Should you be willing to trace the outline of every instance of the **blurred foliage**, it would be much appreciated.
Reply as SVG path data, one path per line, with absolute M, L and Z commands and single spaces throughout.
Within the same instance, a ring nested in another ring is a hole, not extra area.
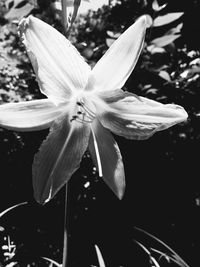
M 158 231 L 161 236 L 169 241 L 176 247 L 180 247 L 184 233 L 185 246 L 180 249 L 192 265 L 197 259 L 196 251 L 200 248 L 200 241 L 197 237 L 198 226 L 200 221 L 199 208 L 200 190 L 198 186 L 198 160 L 200 145 L 200 43 L 198 36 L 200 28 L 199 20 L 200 0 L 181 1 L 147 0 L 112 0 L 109 6 L 104 6 L 95 12 L 90 10 L 87 15 L 78 15 L 68 37 L 92 67 L 111 45 L 115 39 L 141 15 L 146 14 L 148 19 L 148 27 L 143 50 L 135 69 L 123 89 L 165 103 L 175 103 L 183 106 L 189 114 L 188 121 L 157 134 L 145 142 L 129 141 L 116 137 L 123 155 L 127 177 L 127 189 L 125 198 L 120 204 L 99 178 L 88 154 L 86 154 L 79 170 L 70 182 L 70 201 L 73 205 L 70 212 L 70 220 L 72 236 L 70 252 L 73 266 L 89 266 L 85 255 L 89 255 L 94 264 L 96 259 L 93 249 L 88 253 L 92 240 L 96 238 L 103 247 L 103 252 L 108 266 L 119 266 L 120 258 L 127 259 L 123 266 L 127 266 L 133 251 L 126 247 L 127 251 L 122 253 L 120 249 L 127 241 L 130 246 L 130 235 L 133 224 L 140 224 Z M 29 258 L 40 253 L 40 256 L 53 257 L 60 262 L 62 241 L 58 241 L 58 237 L 62 238 L 63 201 L 64 189 L 51 202 L 44 207 L 40 207 L 34 202 L 31 181 L 31 166 L 34 155 L 48 131 L 43 131 L 35 133 L 21 133 L 0 129 L 1 203 L 2 209 L 11 204 L 28 200 L 32 209 L 26 212 L 28 218 L 24 219 L 24 214 L 20 214 L 22 219 L 15 220 L 15 228 L 10 227 L 10 231 L 18 244 L 19 255 L 27 253 Z M 0 103 L 21 101 L 44 97 L 39 90 L 32 67 L 17 32 L 17 25 L 20 18 L 32 14 L 40 18 L 63 32 L 60 9 L 55 4 L 59 1 L 47 0 L 1 0 L 0 5 Z M 136 249 L 146 266 L 150 266 L 142 252 Z M 99 226 L 105 231 L 103 237 L 97 230 Z M 36 250 L 35 245 L 38 241 L 42 243 Z M 112 256 L 116 256 L 115 261 L 107 260 Z M 58 229 L 52 231 L 52 225 L 56 225 Z M 48 218 L 53 213 L 51 224 Z M 5 225 L 14 224 L 5 220 Z M 24 236 L 19 236 L 23 228 Z M 26 235 L 31 228 L 32 234 Z M 105 245 L 106 234 L 109 236 Z M 109 251 L 111 247 L 114 252 Z M 162 226 L 165 232 L 161 230 Z

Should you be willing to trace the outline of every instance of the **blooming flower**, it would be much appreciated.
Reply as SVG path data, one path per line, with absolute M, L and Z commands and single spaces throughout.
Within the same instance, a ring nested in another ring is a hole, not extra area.
M 88 149 L 101 177 L 121 200 L 125 187 L 125 177 L 123 163 L 119 148 L 110 131 L 116 134 L 129 139 L 146 139 L 157 131 L 163 130 L 185 120 L 188 114 L 182 107 L 172 104 L 164 104 L 126 92 L 121 89 L 134 68 L 143 46 L 146 26 L 146 19 L 143 15 L 119 37 L 97 63 L 92 70 L 75 48 L 65 37 L 51 26 L 32 16 L 21 20 L 19 28 L 38 81 L 41 91 L 47 98 L 23 102 L 4 104 L 0 106 L 0 125 L 8 129 L 19 131 L 32 131 L 50 128 L 49 134 L 34 159 L 33 166 L 33 185 L 35 199 L 40 203 L 45 203 L 53 197 L 79 167 L 84 152 Z

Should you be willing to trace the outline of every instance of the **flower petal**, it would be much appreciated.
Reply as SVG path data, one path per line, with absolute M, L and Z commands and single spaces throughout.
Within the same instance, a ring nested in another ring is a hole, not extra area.
M 39 152 L 36 154 L 33 165 L 33 182 L 34 194 L 35 198 L 39 203 L 43 204 L 47 202 L 55 196 L 55 195 L 65 183 L 69 180 L 72 175 L 78 168 L 84 153 L 87 148 L 89 139 L 90 132 L 90 128 L 89 124 L 84 124 L 76 122 L 77 121 L 70 122 L 68 117 L 65 116 L 56 121 L 52 126 L 49 134 L 47 138 L 43 143 L 41 147 Z
M 144 39 L 146 26 L 146 16 L 142 16 L 119 37 L 111 46 L 105 54 L 97 63 L 93 69 L 90 76 L 88 85 L 88 89 L 94 88 L 97 91 L 102 91 L 120 89 L 125 83 L 135 66 L 143 46 Z
M 66 108 L 66 104 L 64 105 L 56 106 L 54 103 L 47 99 L 43 99 L 37 100 L 15 103 L 11 103 L 5 104 L 0 105 L 0 126 L 9 129 L 19 131 L 32 131 L 45 129 L 49 127 L 53 121 L 63 113 Z
M 121 154 L 118 146 L 116 142 L 110 133 L 109 133 L 97 120 L 93 122 L 92 127 L 98 147 L 99 152 L 100 156 L 103 177 L 102 177 L 105 182 L 117 196 L 120 200 L 122 198 L 124 193 L 125 187 L 125 179 L 124 168 Z M 89 141 L 89 151 L 94 162 L 98 168 L 97 156 L 95 150 L 94 143 L 94 139 L 92 134 Z
M 37 77 L 42 93 L 43 93 L 57 102 L 61 102 L 72 95 L 77 90 L 83 90 L 87 83 L 89 74 L 91 70 L 89 66 L 80 55 L 76 49 L 62 34 L 45 22 L 30 15 L 28 18 L 22 20 L 19 28 L 25 45 Z
M 187 119 L 187 112 L 180 106 L 173 104 L 162 104 L 156 101 L 148 99 L 144 97 L 140 97 L 129 93 L 129 96 L 124 95 L 121 100 L 108 104 L 114 111 L 108 111 L 100 116 L 100 120 L 103 126 L 107 128 L 117 135 L 123 136 L 130 139 L 138 139 L 136 140 L 146 139 L 153 135 L 155 132 L 163 130 L 168 128 Z

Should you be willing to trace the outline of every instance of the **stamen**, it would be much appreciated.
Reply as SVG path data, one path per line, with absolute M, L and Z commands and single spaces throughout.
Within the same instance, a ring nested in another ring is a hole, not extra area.
M 85 106 L 83 106 L 83 108 L 91 117 L 95 118 L 96 114 L 90 110 Z
M 93 121 L 91 120 L 81 119 L 77 118 L 76 121 L 81 123 L 85 122 L 86 123 L 91 123 Z
M 86 108 L 86 104 L 85 106 L 83 100 L 80 101 L 79 102 L 78 100 L 77 105 L 82 107 L 87 113 L 93 117 L 94 117 L 97 115 L 87 107 Z
M 74 114 L 70 120 L 70 122 L 74 121 L 75 119 L 77 122 L 84 123 L 91 123 L 95 117 L 97 115 L 87 107 L 86 106 L 83 101 L 84 100 L 79 100 L 81 101 L 77 101 L 76 103 L 78 107 L 78 111 L 77 111 L 75 116 Z
M 70 120 L 71 123 L 72 121 L 77 119 L 79 117 L 75 115 L 73 116 L 72 117 Z
M 82 122 L 91 123 L 92 121 L 92 120 L 90 116 L 87 116 L 87 114 L 82 112 L 77 112 L 77 114 L 82 115 L 83 115 L 83 118 L 81 119 L 79 118 L 81 117 L 76 115 L 72 116 L 71 120 L 70 118 L 70 122 L 74 121 L 75 119 L 77 122 L 84 123 Z M 89 120 L 84 119 L 86 118 Z

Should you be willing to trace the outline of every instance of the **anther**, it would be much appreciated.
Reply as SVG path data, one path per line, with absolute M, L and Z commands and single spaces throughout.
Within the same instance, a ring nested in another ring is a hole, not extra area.
M 74 121 L 75 119 L 77 122 L 84 123 L 91 123 L 93 119 L 94 119 L 96 114 L 92 111 L 84 104 L 83 100 L 79 100 L 81 101 L 77 101 L 76 103 L 78 107 L 78 111 L 76 111 L 76 114 L 78 115 L 73 115 L 71 119 L 70 118 L 70 122 Z
M 84 104 L 79 101 L 78 101 L 75 103 L 79 106 L 84 106 L 82 105 Z
M 72 117 L 70 120 L 71 123 L 72 121 L 77 119 L 79 117 L 75 115 L 73 116 Z

